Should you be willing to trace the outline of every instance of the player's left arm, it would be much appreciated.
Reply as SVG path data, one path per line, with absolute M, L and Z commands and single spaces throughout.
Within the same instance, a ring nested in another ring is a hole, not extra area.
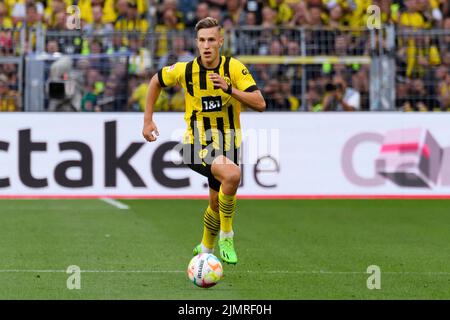
M 234 98 L 256 111 L 263 112 L 266 108 L 266 104 L 261 92 L 258 88 L 257 90 L 250 92 L 242 91 L 236 88 L 232 87 L 231 90 L 231 94 Z
M 236 85 L 229 84 L 219 75 L 214 73 L 210 75 L 210 79 L 214 84 L 215 87 L 219 87 L 225 92 L 229 94 L 242 103 L 256 111 L 263 112 L 266 108 L 266 104 L 261 92 L 258 88 L 253 78 L 246 67 L 241 63 L 238 60 L 232 59 L 233 63 L 233 67 L 231 77 L 233 78 L 229 80 Z

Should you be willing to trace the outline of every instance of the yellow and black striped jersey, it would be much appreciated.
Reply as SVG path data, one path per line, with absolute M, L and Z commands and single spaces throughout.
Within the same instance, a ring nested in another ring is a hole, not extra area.
M 203 67 L 200 57 L 188 62 L 177 62 L 171 66 L 167 66 L 158 71 L 158 77 L 161 87 L 169 87 L 179 84 L 184 88 L 185 96 L 185 114 L 184 118 L 188 127 L 184 136 L 184 143 L 192 144 L 198 142 L 203 146 L 212 145 L 214 149 L 229 151 L 230 147 L 239 148 L 241 144 L 241 131 L 240 120 L 241 102 L 226 93 L 221 89 L 215 89 L 208 75 L 210 73 L 218 73 L 232 86 L 242 91 L 250 92 L 258 89 L 252 76 L 244 64 L 234 58 L 221 56 L 219 64 L 216 68 L 210 69 Z

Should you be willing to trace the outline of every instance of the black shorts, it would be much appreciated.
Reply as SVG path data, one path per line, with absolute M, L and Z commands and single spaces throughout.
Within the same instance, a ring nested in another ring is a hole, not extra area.
M 239 149 L 233 149 L 233 151 L 223 151 L 216 149 L 212 148 L 211 145 L 207 146 L 202 146 L 196 147 L 192 144 L 184 144 L 183 147 L 183 163 L 187 165 L 191 169 L 196 172 L 208 178 L 208 184 L 210 188 L 218 192 L 219 192 L 221 184 L 214 176 L 211 171 L 212 163 L 213 160 L 220 155 L 223 155 L 233 161 L 237 165 L 239 165 Z

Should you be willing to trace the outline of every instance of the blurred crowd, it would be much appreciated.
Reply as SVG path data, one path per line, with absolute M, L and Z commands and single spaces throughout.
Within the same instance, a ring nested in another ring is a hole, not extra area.
M 80 92 L 68 109 L 62 104 L 48 101 L 49 110 L 113 111 L 139 111 L 144 109 L 148 80 L 160 68 L 178 61 L 192 60 L 196 54 L 193 29 L 198 20 L 208 16 L 216 17 L 223 25 L 226 38 L 222 54 L 242 55 L 301 56 L 300 32 L 295 27 L 306 27 L 304 54 L 311 56 L 323 55 L 342 56 L 370 56 L 371 50 L 367 29 L 387 24 L 394 24 L 397 30 L 396 49 L 396 108 L 407 111 L 444 110 L 450 109 L 450 37 L 429 30 L 450 30 L 450 0 L 445 0 L 88 0 L 0 0 L 0 110 L 19 110 L 17 65 L 2 61 L 2 57 L 34 52 L 37 47 L 36 35 L 32 31 L 26 33 L 25 46 L 19 46 L 21 36 L 17 28 L 25 27 L 30 30 L 42 28 L 46 31 L 45 51 L 50 55 L 65 54 L 78 54 L 72 62 L 75 86 Z M 370 66 L 356 63 L 348 64 L 258 64 L 248 65 L 267 101 L 269 110 L 342 111 L 369 110 Z M 182 87 L 175 87 L 162 93 L 157 105 L 157 110 L 172 111 L 184 111 Z M 379 9 L 379 20 L 373 18 L 374 12 L 366 9 L 375 4 Z M 79 15 L 73 10 L 72 5 L 79 6 Z M 48 66 L 47 77 L 51 77 L 52 67 Z M 127 58 L 118 58 L 113 54 L 125 54 Z M 231 38 L 230 30 L 240 28 Z M 65 79 L 70 75 L 63 72 L 60 76 Z M 80 31 L 71 27 L 79 23 Z

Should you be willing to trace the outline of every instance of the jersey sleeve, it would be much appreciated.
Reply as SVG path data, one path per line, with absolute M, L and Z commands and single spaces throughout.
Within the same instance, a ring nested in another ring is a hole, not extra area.
M 185 69 L 185 63 L 181 62 L 178 62 L 174 64 L 173 65 L 164 67 L 158 71 L 158 79 L 162 87 L 171 87 L 181 83 L 180 79 L 181 80 L 184 75 Z
M 230 67 L 231 67 L 231 74 L 232 80 L 236 87 L 238 89 L 242 91 L 249 92 L 255 91 L 259 89 L 256 84 L 256 83 L 246 66 L 237 59 L 232 59 Z

